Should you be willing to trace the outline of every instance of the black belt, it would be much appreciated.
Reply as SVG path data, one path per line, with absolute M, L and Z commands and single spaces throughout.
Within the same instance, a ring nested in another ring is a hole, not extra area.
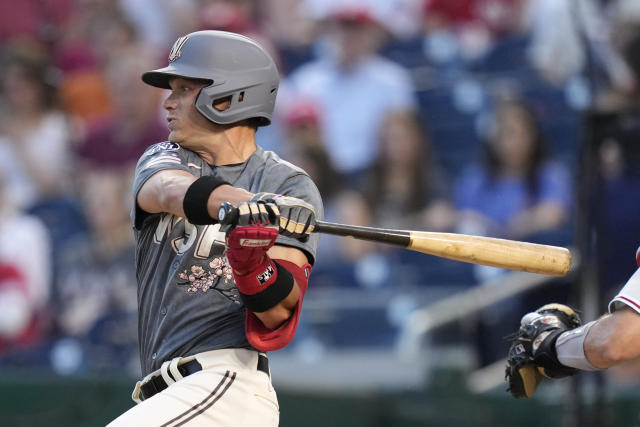
M 153 377 L 148 381 L 140 386 L 140 395 L 144 401 L 145 400 L 166 389 L 168 385 L 161 374 Z M 178 366 L 177 368 L 181 375 L 185 377 L 202 370 L 202 365 L 195 359 Z M 269 375 L 268 357 L 263 354 L 259 354 L 258 357 L 257 370 L 265 373 Z M 175 380 L 169 371 L 167 371 L 168 375 Z

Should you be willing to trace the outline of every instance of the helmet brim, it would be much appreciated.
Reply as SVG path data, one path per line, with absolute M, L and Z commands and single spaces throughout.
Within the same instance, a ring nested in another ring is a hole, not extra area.
M 170 79 L 174 77 L 179 77 L 202 80 L 206 80 L 212 83 L 214 79 L 208 79 L 201 76 L 201 71 L 196 69 L 190 71 L 188 67 L 181 67 L 178 69 L 172 65 L 169 66 L 162 68 L 145 72 L 141 76 L 143 82 L 154 87 L 166 89 L 171 89 L 169 83 Z
M 143 82 L 149 85 L 160 88 L 166 89 L 170 89 L 169 82 L 170 78 L 177 76 L 174 69 L 169 69 L 173 67 L 167 67 L 163 68 L 145 72 L 141 76 Z

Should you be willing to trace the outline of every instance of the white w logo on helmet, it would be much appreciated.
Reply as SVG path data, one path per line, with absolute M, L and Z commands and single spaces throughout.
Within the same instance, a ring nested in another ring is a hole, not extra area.
M 183 46 L 187 40 L 189 36 L 183 36 L 176 40 L 176 41 L 173 45 L 168 58 L 169 62 L 172 62 L 176 60 L 176 59 L 180 57 L 180 52 Z

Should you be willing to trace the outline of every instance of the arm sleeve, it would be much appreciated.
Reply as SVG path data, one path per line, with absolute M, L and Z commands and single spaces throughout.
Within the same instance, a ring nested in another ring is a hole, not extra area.
M 278 263 L 285 268 L 291 273 L 299 287 L 300 293 L 298 302 L 291 317 L 282 325 L 278 329 L 272 330 L 268 328 L 249 310 L 245 310 L 245 326 L 246 336 L 250 344 L 255 348 L 261 351 L 274 351 L 282 348 L 289 344 L 295 335 L 299 321 L 304 295 L 306 291 L 311 270 L 311 264 L 306 264 L 302 268 L 287 260 L 277 259 Z

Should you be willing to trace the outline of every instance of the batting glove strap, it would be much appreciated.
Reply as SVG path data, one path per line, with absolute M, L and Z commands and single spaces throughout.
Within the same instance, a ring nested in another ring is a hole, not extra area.
M 293 288 L 294 280 L 292 274 L 285 268 L 266 255 L 264 261 L 256 269 L 244 275 L 240 275 L 234 272 L 234 277 L 242 300 L 247 309 L 253 312 L 258 313 L 264 312 L 274 307 L 287 297 Z

